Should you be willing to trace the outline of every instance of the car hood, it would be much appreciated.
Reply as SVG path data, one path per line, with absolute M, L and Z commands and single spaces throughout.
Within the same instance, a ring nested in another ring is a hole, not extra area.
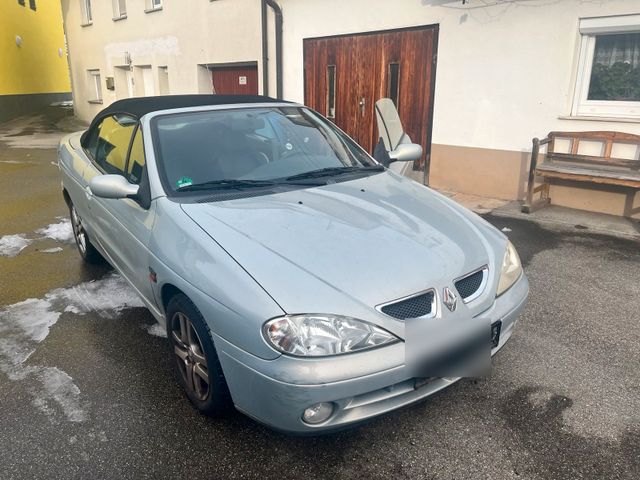
M 431 190 L 409 179 L 387 171 L 356 180 L 268 195 L 219 202 L 183 204 L 182 209 L 218 243 L 258 282 L 287 313 L 335 313 L 370 318 L 378 314 L 374 306 L 430 288 L 450 286 L 455 278 L 485 265 L 493 265 L 504 242 L 500 233 L 492 236 L 486 232 L 495 230 L 478 217 Z

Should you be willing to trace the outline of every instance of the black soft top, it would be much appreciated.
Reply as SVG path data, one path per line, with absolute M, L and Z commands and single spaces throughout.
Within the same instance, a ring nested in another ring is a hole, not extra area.
M 116 101 L 104 109 L 94 118 L 89 127 L 82 136 L 81 141 L 83 145 L 88 132 L 92 130 L 101 120 L 107 116 L 114 114 L 128 114 L 139 119 L 147 113 L 164 110 L 201 106 L 206 106 L 257 103 L 267 103 L 284 102 L 270 97 L 257 95 L 224 95 L 202 94 L 187 94 L 185 95 L 171 95 L 127 98 Z
M 156 111 L 180 108 L 199 106 L 251 103 L 264 103 L 283 102 L 269 97 L 257 95 L 224 95 L 202 94 L 189 94 L 187 95 L 173 95 L 127 98 L 116 101 L 101 111 L 97 117 L 103 117 L 110 114 L 119 113 L 127 113 L 139 118 L 148 113 Z

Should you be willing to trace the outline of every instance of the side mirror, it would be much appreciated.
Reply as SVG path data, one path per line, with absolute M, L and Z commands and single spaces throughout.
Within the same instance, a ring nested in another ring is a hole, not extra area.
M 391 99 L 387 98 L 381 98 L 375 104 L 375 110 L 378 129 L 379 137 L 383 139 L 384 145 L 388 152 L 395 150 L 398 145 L 403 141 L 403 137 L 406 136 L 395 105 Z
M 412 143 L 402 143 L 397 146 L 394 150 L 389 152 L 389 156 L 392 161 L 406 162 L 419 160 L 422 156 L 423 151 L 421 145 Z
M 394 102 L 388 98 L 381 98 L 375 104 L 375 110 L 379 136 L 381 140 L 376 147 L 374 154 L 374 158 L 386 166 L 394 162 L 404 162 L 417 161 L 421 159 L 423 151 L 421 145 L 412 143 L 411 139 L 404 130 L 396 108 Z
M 123 176 L 115 174 L 98 175 L 90 180 L 89 187 L 93 195 L 103 198 L 115 199 L 128 198 L 136 196 L 139 190 L 139 186 L 129 183 Z

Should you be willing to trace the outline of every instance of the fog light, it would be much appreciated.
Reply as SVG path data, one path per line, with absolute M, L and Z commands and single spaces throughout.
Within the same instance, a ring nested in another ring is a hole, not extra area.
M 313 424 L 318 424 L 323 422 L 329 418 L 332 414 L 334 409 L 334 404 L 330 402 L 321 402 L 310 407 L 305 410 L 303 414 L 303 419 L 306 423 Z

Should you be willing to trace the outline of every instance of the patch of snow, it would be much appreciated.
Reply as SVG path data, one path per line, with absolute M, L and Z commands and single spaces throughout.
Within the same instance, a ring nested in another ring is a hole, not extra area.
M 51 301 L 45 297 L 45 299 L 37 299 L 31 298 L 6 307 L 0 313 L 0 332 L 9 331 L 14 333 L 17 329 L 21 329 L 20 335 L 35 342 L 40 342 L 48 335 L 50 326 L 56 323 L 60 317 L 61 313 L 52 309 Z M 10 331 L 4 324 L 5 319 L 12 322 Z
M 51 224 L 46 227 L 36 230 L 36 233 L 60 242 L 72 242 L 74 238 L 70 219 L 64 218 L 58 223 Z
M 53 223 L 37 230 L 34 232 L 42 237 L 38 238 L 32 238 L 27 234 L 17 234 L 7 235 L 0 237 L 0 256 L 4 256 L 13 257 L 17 255 L 25 248 L 35 241 L 48 238 L 58 242 L 68 242 L 72 243 L 74 240 L 71 222 L 68 218 L 59 217 L 60 221 L 57 223 Z M 45 253 L 56 253 L 62 251 L 61 246 L 42 250 Z
M 64 311 L 80 315 L 94 311 L 104 318 L 110 318 L 126 308 L 143 307 L 143 303 L 137 295 L 119 275 L 113 273 L 99 280 L 87 282 L 71 287 L 52 290 L 39 299 L 31 298 L 5 307 L 0 310 L 0 368 L 3 361 L 16 365 L 25 361 L 28 357 L 23 355 L 24 350 L 33 351 L 34 343 L 39 343 L 47 337 L 50 327 L 56 323 Z
M 14 367 L 19 366 L 29 358 L 35 351 L 33 342 L 25 342 L 17 335 L 10 337 L 4 332 L 1 332 L 8 338 L 0 338 L 0 370 L 7 374 L 11 380 L 21 380 L 20 370 L 15 370 Z
M 48 404 L 45 399 L 40 396 L 34 396 L 34 399 L 32 401 L 32 405 L 46 415 L 50 417 L 54 416 L 54 411 Z
M 65 372 L 55 367 L 35 366 L 27 366 L 15 370 L 8 375 L 11 380 L 18 380 L 28 382 L 28 389 L 33 397 L 32 404 L 43 413 L 50 417 L 55 414 L 57 406 L 69 421 L 80 422 L 86 420 L 87 414 L 82 406 L 80 397 L 81 393 L 79 389 L 74 383 L 72 378 Z
M 48 253 L 46 254 L 53 253 L 57 253 L 63 251 L 63 248 L 61 247 L 54 247 L 52 248 L 51 248 L 40 250 L 43 253 Z
M 70 288 L 61 288 L 50 291 L 41 298 L 32 298 L 4 307 L 0 309 L 0 371 L 5 373 L 11 381 L 27 381 L 33 398 L 32 404 L 45 414 L 52 416 L 60 409 L 68 421 L 76 422 L 85 421 L 87 415 L 81 401 L 81 392 L 67 373 L 54 367 L 23 365 L 35 351 L 37 345 L 47 337 L 51 328 L 60 318 L 65 311 L 80 315 L 93 312 L 104 318 L 108 318 L 126 308 L 143 306 L 142 301 L 120 276 L 114 273 L 95 281 L 86 282 Z
M 30 245 L 33 241 L 25 236 L 24 234 L 15 234 L 11 235 L 7 235 L 0 237 L 0 255 L 4 256 L 13 257 L 17 255 L 25 248 Z
M 505 228 L 502 228 L 502 232 L 510 232 L 513 230 L 507 227 L 503 227 Z
M 143 302 L 129 285 L 118 274 L 111 274 L 96 281 L 86 282 L 70 288 L 54 290 L 47 294 L 58 308 L 67 308 L 71 306 L 77 310 L 73 313 L 84 314 L 90 312 L 96 312 L 104 318 L 111 318 L 126 308 L 144 307 Z
M 147 327 L 147 332 L 152 335 L 155 336 L 166 338 L 167 334 L 166 329 L 157 322 Z
M 34 367 L 34 375 L 40 381 L 42 388 L 35 392 L 33 402 L 35 406 L 39 408 L 46 414 L 51 415 L 51 403 L 57 404 L 64 414 L 67 419 L 72 422 L 81 422 L 87 419 L 87 415 L 81 404 L 80 396 L 81 392 L 67 373 L 55 367 Z
M 0 163 L 11 164 L 19 164 L 26 163 L 28 162 L 24 162 L 15 160 L 2 160 Z

